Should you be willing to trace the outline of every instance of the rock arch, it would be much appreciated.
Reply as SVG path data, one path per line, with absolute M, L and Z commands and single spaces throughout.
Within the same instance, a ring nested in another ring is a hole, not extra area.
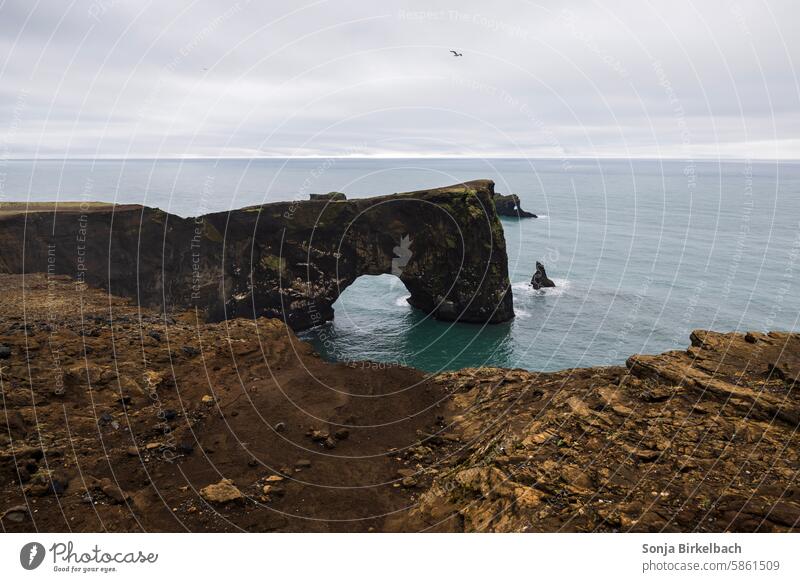
M 493 203 L 494 183 L 486 179 L 437 189 L 353 200 L 331 199 L 273 203 L 186 219 L 151 208 L 132 205 L 85 204 L 49 205 L 6 204 L 0 210 L 4 250 L 0 258 L 0 272 L 48 272 L 72 275 L 78 280 L 168 311 L 175 307 L 196 306 L 210 321 L 231 317 L 278 316 L 298 331 L 333 319 L 332 305 L 340 293 L 361 274 L 396 273 L 411 293 L 410 304 L 442 320 L 477 322 L 505 322 L 514 316 L 503 231 Z

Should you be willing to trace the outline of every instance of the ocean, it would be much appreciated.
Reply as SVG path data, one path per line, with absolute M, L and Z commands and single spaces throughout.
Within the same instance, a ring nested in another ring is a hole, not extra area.
M 542 370 L 621 364 L 633 353 L 654 353 L 687 347 L 692 328 L 723 331 L 770 330 L 797 331 L 800 311 L 800 163 L 779 161 L 610 160 L 570 159 L 335 159 L 59 161 L 0 160 L 0 201 L 91 200 L 152 205 L 183 217 L 274 201 L 304 198 L 311 192 L 342 191 L 352 198 L 442 186 L 477 178 L 493 178 L 498 192 L 519 194 L 524 208 L 540 216 L 535 219 L 503 219 L 517 317 L 510 323 L 486 326 L 437 322 L 408 306 L 405 286 L 393 275 L 361 277 L 337 300 L 335 321 L 301 334 L 328 359 L 340 361 L 373 361 L 375 367 L 406 365 L 432 372 L 468 367 L 493 366 Z M 543 262 L 557 288 L 535 291 L 528 286 L 536 260 Z

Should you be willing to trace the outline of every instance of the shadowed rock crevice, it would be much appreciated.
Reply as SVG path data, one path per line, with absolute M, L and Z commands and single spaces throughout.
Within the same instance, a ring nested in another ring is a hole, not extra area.
M 280 317 L 298 331 L 333 319 L 333 302 L 360 275 L 396 274 L 410 291 L 409 304 L 439 319 L 477 323 L 506 321 L 514 317 L 504 236 L 494 205 L 494 183 L 486 179 L 443 188 L 357 200 L 328 197 L 317 200 L 274 203 L 185 219 L 156 209 L 134 205 L 82 204 L 4 204 L 0 210 L 4 251 L 0 257 L 0 272 L 67 274 L 88 284 L 166 311 L 196 306 L 211 322 L 232 317 Z

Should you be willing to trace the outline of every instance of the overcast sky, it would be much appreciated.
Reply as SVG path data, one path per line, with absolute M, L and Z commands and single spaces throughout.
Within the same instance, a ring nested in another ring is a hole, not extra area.
M 503 0 L 493 2 L 381 1 L 258 2 L 109 0 L 83 1 L 0 0 L 0 157 L 52 157 L 465 156 L 563 156 L 800 158 L 800 90 L 796 74 L 800 61 L 800 3 L 789 0 L 639 0 L 563 2 Z

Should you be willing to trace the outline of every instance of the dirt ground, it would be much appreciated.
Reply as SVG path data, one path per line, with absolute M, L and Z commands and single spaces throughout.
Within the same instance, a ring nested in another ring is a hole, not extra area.
M 0 512 L 3 531 L 727 531 L 784 531 L 796 529 L 800 520 L 799 447 L 800 400 L 796 383 L 800 367 L 800 337 L 789 334 L 718 334 L 696 331 L 688 351 L 630 358 L 627 366 L 539 374 L 517 370 L 473 369 L 431 377 L 415 369 L 371 363 L 327 364 L 278 319 L 233 320 L 207 325 L 190 312 L 164 316 L 63 277 L 0 275 L 0 389 Z

